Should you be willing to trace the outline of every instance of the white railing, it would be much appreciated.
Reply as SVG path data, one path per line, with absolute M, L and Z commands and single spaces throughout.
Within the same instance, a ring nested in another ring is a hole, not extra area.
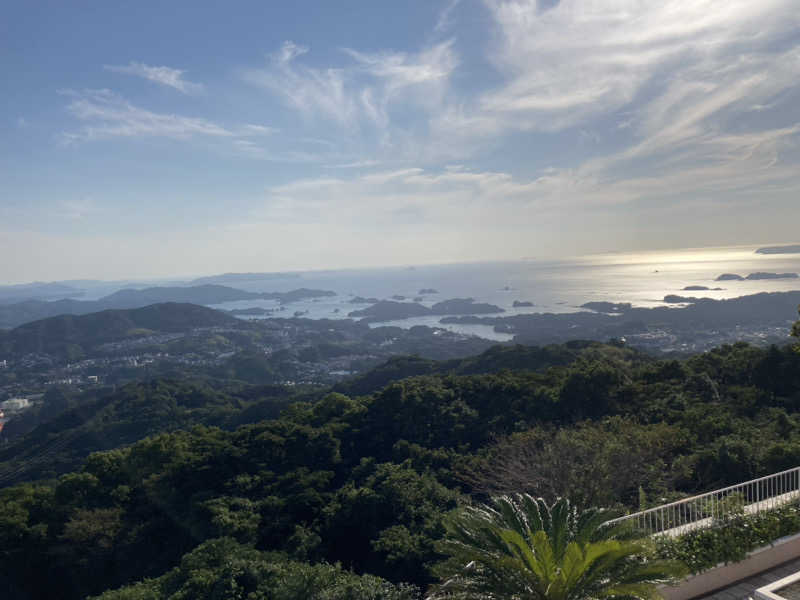
M 635 528 L 649 535 L 663 535 L 677 536 L 696 529 L 713 526 L 715 520 L 738 513 L 755 514 L 780 507 L 800 497 L 800 466 L 791 469 L 756 479 L 635 513 L 612 520 L 611 522 L 631 521 Z

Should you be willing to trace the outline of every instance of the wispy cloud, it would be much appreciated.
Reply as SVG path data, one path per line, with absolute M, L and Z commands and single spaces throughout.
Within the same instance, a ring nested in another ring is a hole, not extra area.
M 507 75 L 507 83 L 480 98 L 480 110 L 497 115 L 513 115 L 523 126 L 547 130 L 558 130 L 625 106 L 646 93 L 658 95 L 670 81 L 722 82 L 728 75 L 727 67 L 751 55 L 780 53 L 775 44 L 800 23 L 792 0 L 768 0 L 758 3 L 741 0 L 682 2 L 671 0 L 657 4 L 626 0 L 610 5 L 564 0 L 545 11 L 536 0 L 485 0 L 499 30 L 499 43 L 490 55 L 498 69 Z M 759 64 L 741 65 L 739 71 L 758 73 Z
M 376 166 L 380 164 L 380 161 L 369 159 L 365 159 L 346 163 L 325 165 L 326 168 L 333 169 L 346 169 L 367 168 Z
M 62 134 L 66 141 L 94 140 L 121 137 L 163 137 L 184 139 L 196 136 L 233 137 L 234 133 L 226 128 L 206 119 L 172 114 L 157 113 L 138 107 L 116 94 L 108 90 L 86 90 L 78 92 L 65 89 L 62 93 L 72 98 L 67 107 L 68 112 L 77 119 L 86 123 L 80 130 Z
M 438 102 L 452 72 L 458 63 L 451 41 L 442 42 L 416 53 L 394 52 L 366 53 L 347 48 L 342 51 L 351 61 L 336 67 L 321 68 L 300 64 L 297 59 L 309 53 L 309 48 L 287 40 L 281 48 L 269 57 L 267 67 L 242 70 L 242 77 L 246 82 L 266 90 L 280 99 L 290 108 L 308 117 L 331 120 L 341 125 L 353 126 L 365 122 L 385 128 L 389 122 L 388 112 L 394 102 L 402 98 L 420 106 L 430 106 L 432 101 Z
M 132 61 L 127 65 L 105 65 L 103 69 L 113 72 L 137 76 L 152 82 L 175 89 L 185 94 L 192 94 L 201 92 L 204 89 L 202 84 L 194 83 L 183 78 L 186 71 L 164 66 L 151 66 L 138 62 Z
M 452 14 L 461 2 L 461 0 L 447 0 L 446 4 L 439 14 L 439 17 L 435 26 L 434 27 L 434 31 L 438 33 L 444 32 L 448 30 L 452 27 L 453 21 Z

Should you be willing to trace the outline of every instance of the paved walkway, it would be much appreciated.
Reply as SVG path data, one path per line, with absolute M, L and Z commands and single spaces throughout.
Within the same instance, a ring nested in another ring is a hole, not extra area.
M 742 580 L 728 587 L 720 589 L 713 593 L 696 600 L 745 600 L 749 598 L 755 598 L 754 590 L 787 576 L 800 571 L 800 559 L 796 559 L 752 577 Z

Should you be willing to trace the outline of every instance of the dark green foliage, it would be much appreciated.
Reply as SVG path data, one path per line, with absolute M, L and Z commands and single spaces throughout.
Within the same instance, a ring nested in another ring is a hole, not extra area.
M 195 578 L 204 580 L 197 597 L 240 577 L 226 566 L 186 567 L 181 558 L 210 540 L 233 539 L 258 577 L 240 580 L 254 591 L 276 571 L 292 578 L 330 577 L 330 581 L 367 573 L 397 584 L 405 581 L 422 588 L 435 581 L 431 569 L 444 557 L 438 551 L 447 513 L 496 491 L 525 492 L 532 472 L 538 479 L 535 493 L 574 497 L 579 504 L 602 504 L 636 509 L 796 465 L 800 456 L 800 356 L 789 348 L 762 350 L 738 343 L 683 361 L 657 361 L 623 347 L 575 342 L 565 347 L 497 349 L 469 359 L 436 363 L 419 359 L 396 360 L 352 383 L 359 393 L 287 392 L 283 388 L 214 382 L 155 381 L 122 387 L 73 406 L 0 453 L 1 465 L 16 477 L 53 476 L 47 485 L 23 484 L 0 491 L 0 597 L 78 599 L 151 578 L 116 597 L 191 597 Z M 20 461 L 46 453 L 37 471 L 17 471 Z M 532 457 L 539 471 L 525 472 L 522 463 L 502 459 Z M 498 486 L 486 474 L 502 470 L 512 475 Z M 48 464 L 76 470 L 70 474 L 45 473 Z
M 55 387 L 44 396 L 42 410 L 53 412 L 54 416 L 14 443 L 0 450 L 0 486 L 18 481 L 52 477 L 77 467 L 92 452 L 109 449 L 128 444 L 160 432 L 184 429 L 200 424 L 228 427 L 276 416 L 293 398 L 286 389 L 275 386 L 252 388 L 229 384 L 220 386 L 198 381 L 174 381 L 157 379 L 148 382 L 132 383 L 115 390 L 101 390 L 78 399 L 68 399 Z M 67 411 L 62 407 L 78 404 Z
M 205 542 L 183 558 L 179 566 L 157 579 L 151 579 L 98 596 L 93 600 L 238 600 L 246 598 L 250 600 L 416 600 L 420 593 L 413 586 L 393 584 L 371 575 L 359 576 L 342 569 L 339 565 L 322 564 L 312 565 L 287 560 L 279 555 L 264 553 L 239 544 L 228 537 Z

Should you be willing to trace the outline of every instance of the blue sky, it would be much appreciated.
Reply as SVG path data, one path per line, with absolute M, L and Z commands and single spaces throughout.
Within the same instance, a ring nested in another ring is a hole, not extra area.
M 794 241 L 800 239 L 800 5 L 794 0 L 709 0 L 646 2 L 639 0 L 422 0 L 405 2 L 4 2 L 0 30 L 0 61 L 4 82 L 0 103 L 0 281 L 173 276 L 233 271 L 291 270 L 581 254 L 602 251 Z

